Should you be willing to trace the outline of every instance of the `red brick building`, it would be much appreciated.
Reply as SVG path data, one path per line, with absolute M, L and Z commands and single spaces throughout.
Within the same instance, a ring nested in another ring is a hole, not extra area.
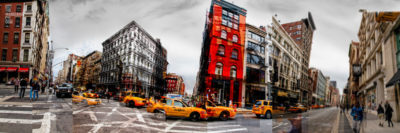
M 4 83 L 8 82 L 13 79 L 19 77 L 18 71 L 23 71 L 19 70 L 21 64 L 20 59 L 20 55 L 21 41 L 21 31 L 24 5 L 24 1 L 21 0 L 13 2 L 8 1 L 4 1 L 0 2 L 0 76 L 0 83 Z
M 185 86 L 183 82 L 183 78 L 180 76 L 174 73 L 168 73 L 166 76 L 165 80 L 166 82 L 166 88 L 167 94 L 178 94 L 182 95 L 184 94 Z
M 206 17 L 206 23 L 203 38 L 202 51 L 200 59 L 199 82 L 197 89 L 199 96 L 204 96 L 210 100 L 227 105 L 230 103 L 241 105 L 241 98 L 243 74 L 243 57 L 246 31 L 246 10 L 231 3 L 221 0 L 212 0 L 210 10 Z

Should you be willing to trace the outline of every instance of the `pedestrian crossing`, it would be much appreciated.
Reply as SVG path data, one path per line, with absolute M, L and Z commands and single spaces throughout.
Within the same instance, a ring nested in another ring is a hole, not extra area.
M 33 106 L 31 105 L 0 105 L 0 132 L 31 132 L 36 128 L 40 128 L 42 124 L 42 120 L 44 116 L 45 115 L 38 112 L 33 111 Z

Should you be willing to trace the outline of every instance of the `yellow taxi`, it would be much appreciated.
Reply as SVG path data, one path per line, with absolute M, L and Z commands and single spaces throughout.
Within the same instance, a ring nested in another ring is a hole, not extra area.
M 72 102 L 75 103 L 83 103 L 89 105 L 96 105 L 101 104 L 101 100 L 100 99 L 90 98 L 84 97 L 82 93 L 81 95 L 80 93 L 75 91 L 75 92 L 72 93 Z
M 214 103 L 210 101 L 207 101 L 206 106 L 206 110 L 209 118 L 218 118 L 224 121 L 230 118 L 234 118 L 236 115 L 236 110 L 230 107 L 218 106 Z
M 260 117 L 261 115 L 265 116 L 263 117 L 267 119 L 272 119 L 272 117 L 273 109 L 270 101 L 262 100 L 257 100 L 256 104 L 253 105 L 252 113 L 256 114 L 257 117 Z
M 168 98 L 163 98 L 159 101 L 161 102 L 149 102 L 149 106 L 147 107 L 147 111 L 150 112 L 156 113 L 160 113 L 166 116 L 167 117 L 179 117 L 188 118 L 193 121 L 197 121 L 201 119 L 207 120 L 206 119 L 208 118 L 206 110 L 201 108 L 195 107 L 191 107 L 187 105 L 187 104 L 180 100 Z
M 297 103 L 299 104 L 297 104 L 294 106 L 289 106 L 291 107 L 287 110 L 290 112 L 294 112 L 299 113 L 308 111 L 307 110 L 307 109 L 304 105 Z
M 98 98 L 98 95 L 95 93 L 93 93 L 89 91 L 88 92 L 84 92 L 83 95 L 84 97 L 91 98 Z
M 142 107 L 146 105 L 147 101 L 146 99 L 140 97 L 140 94 L 138 92 L 128 91 L 124 94 L 126 94 L 122 101 L 122 102 L 126 104 L 126 106 L 131 107 Z

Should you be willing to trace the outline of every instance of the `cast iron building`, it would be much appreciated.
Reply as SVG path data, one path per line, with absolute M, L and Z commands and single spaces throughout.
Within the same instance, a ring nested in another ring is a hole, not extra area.
M 100 83 L 106 87 L 112 89 L 120 88 L 122 90 L 134 90 L 146 95 L 147 97 L 156 93 L 164 93 L 164 88 L 163 73 L 165 72 L 167 63 L 166 56 L 166 50 L 162 46 L 159 39 L 155 39 L 134 21 L 132 21 L 116 33 L 102 43 L 103 47 L 103 53 L 101 61 L 102 66 L 100 76 Z

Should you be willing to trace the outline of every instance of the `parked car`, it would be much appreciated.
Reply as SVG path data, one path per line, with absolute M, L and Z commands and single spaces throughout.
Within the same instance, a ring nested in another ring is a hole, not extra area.
M 61 85 L 57 87 L 56 92 L 56 97 L 59 98 L 65 96 L 71 97 L 72 95 L 73 90 L 74 92 L 73 85 L 69 83 L 64 83 L 62 84 Z

